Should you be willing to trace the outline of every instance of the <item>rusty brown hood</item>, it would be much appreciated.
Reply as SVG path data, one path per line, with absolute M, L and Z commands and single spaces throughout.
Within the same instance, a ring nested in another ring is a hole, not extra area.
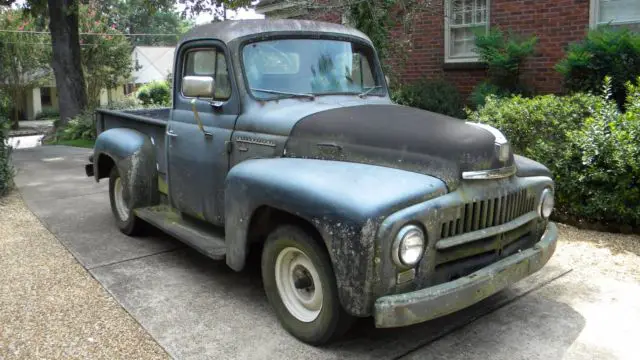
M 289 139 L 285 147 L 285 157 L 310 158 L 372 164 L 416 172 L 436 177 L 444 181 L 451 190 L 455 189 L 461 179 L 462 172 L 501 168 L 513 164 L 513 157 L 511 153 L 506 161 L 499 161 L 496 151 L 496 137 L 492 132 L 472 125 L 462 120 L 414 108 L 397 105 L 363 105 L 337 108 L 318 112 L 302 118 L 292 128 Z

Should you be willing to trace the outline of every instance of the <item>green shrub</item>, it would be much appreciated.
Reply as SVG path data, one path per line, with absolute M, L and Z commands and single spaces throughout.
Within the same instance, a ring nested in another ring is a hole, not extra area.
M 128 96 L 121 100 L 114 101 L 105 108 L 112 110 L 125 110 L 138 109 L 143 107 L 142 102 L 136 97 L 132 96 Z
M 613 29 L 609 27 L 603 27 L 598 29 L 590 31 L 587 36 L 582 42 L 571 44 L 565 58 L 555 68 L 564 76 L 565 86 L 569 91 L 577 91 L 599 93 L 605 76 L 612 76 L 612 95 L 621 109 L 625 106 L 626 90 L 625 84 L 630 81 L 635 81 L 640 75 L 640 35 L 625 28 Z
M 36 120 L 47 119 L 56 119 L 60 117 L 60 115 L 59 110 L 49 107 L 45 107 L 40 112 L 36 114 L 35 118 Z
M 463 104 L 461 96 L 457 89 L 450 83 L 442 79 L 435 80 L 424 80 L 411 84 L 403 86 L 392 92 L 392 97 L 393 101 L 399 104 L 418 108 L 455 117 L 464 118 Z
M 96 127 L 94 119 L 94 112 L 90 111 L 85 111 L 79 115 L 69 120 L 69 121 L 57 134 L 57 140 L 94 140 L 96 137 Z
M 137 92 L 137 98 L 141 101 L 143 105 L 162 105 L 166 106 L 170 105 L 171 101 L 171 88 L 168 82 L 164 81 L 155 81 L 148 84 L 143 85 Z
M 527 37 L 520 36 L 510 32 L 505 33 L 499 29 L 493 29 L 486 33 L 481 33 L 477 34 L 475 40 L 476 50 L 479 60 L 487 65 L 489 76 L 489 83 L 501 90 L 495 93 L 522 94 L 528 92 L 526 86 L 521 82 L 520 77 L 522 70 L 522 66 L 527 58 L 533 54 L 538 40 L 535 36 Z M 480 84 L 479 87 L 483 87 L 484 91 L 477 90 L 478 93 L 486 93 L 487 85 Z
M 0 196 L 6 195 L 10 191 L 13 186 L 13 182 L 14 170 L 10 162 L 11 148 L 7 143 L 7 134 L 10 122 L 7 118 L 0 115 Z
M 543 163 L 552 171 L 556 185 L 556 201 L 558 213 L 569 217 L 595 222 L 609 222 L 634 226 L 640 226 L 640 87 L 628 84 L 627 113 L 620 113 L 614 100 L 609 100 L 610 86 L 605 86 L 606 90 L 602 96 L 579 94 L 562 97 L 552 95 L 540 96 L 530 99 L 517 96 L 501 99 L 489 97 L 485 106 L 469 115 L 471 120 L 493 125 L 503 131 L 512 144 L 515 152 Z
M 6 92 L 3 92 L 0 88 L 0 117 L 4 117 L 6 118 L 10 117 L 11 106 L 10 105 L 11 103 L 10 98 Z
M 493 96 L 497 98 L 507 97 L 511 95 L 509 91 L 505 90 L 494 84 L 488 81 L 483 81 L 476 86 L 473 90 L 469 97 L 469 103 L 476 109 L 485 105 L 486 97 Z

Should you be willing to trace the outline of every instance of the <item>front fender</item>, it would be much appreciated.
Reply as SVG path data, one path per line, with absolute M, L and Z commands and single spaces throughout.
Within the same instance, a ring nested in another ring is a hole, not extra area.
M 372 165 L 333 161 L 285 158 L 248 160 L 233 167 L 227 176 L 225 196 L 225 225 L 228 248 L 226 262 L 232 268 L 239 271 L 244 267 L 247 254 L 247 236 L 254 211 L 261 206 L 269 206 L 297 216 L 312 224 L 321 235 L 331 258 L 339 289 L 341 302 L 347 311 L 354 315 L 365 316 L 370 315 L 374 300 L 370 291 L 373 281 L 373 268 L 377 246 L 375 242 L 377 229 L 386 216 L 398 210 L 446 193 L 446 186 L 441 180 L 426 175 Z
M 128 189 L 129 199 L 134 209 L 159 203 L 158 186 L 158 178 L 156 160 L 156 148 L 150 137 L 136 130 L 124 128 L 113 128 L 101 133 L 96 140 L 94 148 L 94 174 L 96 181 L 102 178 L 108 177 L 111 166 L 105 164 L 113 163 L 117 167 L 124 186 Z

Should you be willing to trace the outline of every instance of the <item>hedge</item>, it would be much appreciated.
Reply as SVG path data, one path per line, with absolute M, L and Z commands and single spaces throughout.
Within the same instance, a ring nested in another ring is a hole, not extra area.
M 637 228 L 640 224 L 640 138 L 640 86 L 627 84 L 626 112 L 622 114 L 611 94 L 610 80 L 606 79 L 604 95 L 575 94 L 570 96 L 547 95 L 530 98 L 515 96 L 507 98 L 488 97 L 484 107 L 468 114 L 471 120 L 492 125 L 502 130 L 511 142 L 515 152 L 543 163 L 552 171 L 556 185 L 556 195 L 557 215 L 570 219 L 597 223 L 625 225 Z
M 433 80 L 423 80 L 413 83 L 401 86 L 393 91 L 391 95 L 394 102 L 399 104 L 418 108 L 459 118 L 464 118 L 466 115 L 463 109 L 463 101 L 460 94 L 453 84 L 443 79 L 435 79 Z

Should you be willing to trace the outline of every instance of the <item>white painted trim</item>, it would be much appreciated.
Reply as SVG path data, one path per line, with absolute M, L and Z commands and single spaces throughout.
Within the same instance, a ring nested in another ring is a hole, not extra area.
M 599 10 L 600 12 L 599 1 L 601 0 L 590 0 L 589 19 L 589 27 L 593 29 L 600 25 L 607 24 L 605 23 L 599 23 Z M 611 22 L 612 25 L 636 24 L 640 23 L 640 19 L 636 20 L 626 21 Z
M 444 0 L 444 63 L 474 63 L 479 61 L 478 56 L 460 57 L 451 57 L 450 54 L 451 48 L 450 44 L 451 38 L 450 23 L 449 25 L 450 18 L 449 16 L 451 8 L 451 0 Z M 487 0 L 487 19 L 486 26 L 487 32 L 490 28 L 491 16 L 491 0 Z
M 589 19 L 589 28 L 593 28 L 597 27 L 597 21 L 599 14 L 599 6 L 598 1 L 600 0 L 590 0 Z

